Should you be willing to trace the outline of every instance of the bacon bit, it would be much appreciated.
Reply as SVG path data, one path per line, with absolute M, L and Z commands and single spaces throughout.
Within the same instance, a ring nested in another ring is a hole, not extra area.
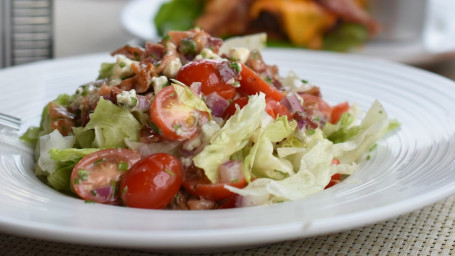
M 186 204 L 190 210 L 203 210 L 214 209 L 216 205 L 216 204 L 214 201 L 208 200 L 202 198 L 200 199 L 191 199 L 186 202 Z
M 116 56 L 114 55 L 120 54 L 125 56 L 130 59 L 134 60 L 138 60 L 137 61 L 143 58 L 145 54 L 144 49 L 140 47 L 133 47 L 129 45 L 127 45 L 123 47 L 116 50 L 111 53 L 111 56 Z
M 54 119 L 61 118 L 73 120 L 75 116 L 73 115 L 75 114 L 70 113 L 67 108 L 64 107 L 55 102 L 51 102 L 48 104 L 49 108 L 49 115 L 51 119 Z
M 74 127 L 75 126 L 75 122 L 73 120 L 67 119 L 59 118 L 51 122 L 51 126 L 52 130 L 53 130 L 57 129 L 63 136 L 67 136 L 71 131 L 73 126 Z
M 145 143 L 154 143 L 162 141 L 163 139 L 155 129 L 148 125 L 144 125 L 140 130 L 139 132 L 140 142 Z
M 104 99 L 109 100 L 115 103 L 116 103 L 116 98 L 117 94 L 119 94 L 124 91 L 123 89 L 113 86 L 108 86 L 105 84 L 103 84 L 100 88 L 98 92 L 98 94 L 104 98 Z
M 167 35 L 169 36 L 168 42 L 172 43 L 178 47 L 183 39 L 190 39 L 194 41 L 196 45 L 197 53 L 201 51 L 205 48 L 210 47 L 214 53 L 218 53 L 219 49 L 222 44 L 222 40 L 218 38 L 215 38 L 203 30 L 197 28 L 187 31 L 169 31 Z
M 156 63 L 162 59 L 163 59 L 164 56 L 166 52 L 164 45 L 160 44 L 155 44 L 148 42 L 147 42 L 145 46 L 145 55 L 149 58 L 152 63 Z
M 318 123 L 315 121 L 313 119 L 306 111 L 302 112 L 298 111 L 300 112 L 295 112 L 292 117 L 297 122 L 299 129 L 305 128 L 306 129 L 314 129 L 318 128 Z
M 245 65 L 249 67 L 262 77 L 270 80 L 271 84 L 272 85 L 279 90 L 284 90 L 283 86 L 279 80 L 279 71 L 277 66 L 275 65 L 267 65 L 264 61 L 261 54 L 258 50 L 252 50 L 245 64 Z
M 318 97 L 322 97 L 322 95 L 320 91 L 320 88 L 317 86 L 313 86 L 308 90 L 307 90 L 303 93 L 308 94 Z

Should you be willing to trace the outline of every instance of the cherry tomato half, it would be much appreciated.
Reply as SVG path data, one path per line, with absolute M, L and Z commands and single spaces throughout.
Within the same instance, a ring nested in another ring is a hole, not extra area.
M 159 128 L 159 132 L 161 136 L 169 140 L 178 141 L 182 141 L 194 137 L 198 132 L 199 126 L 208 121 L 210 115 L 206 112 L 200 111 L 187 106 L 179 102 L 178 96 L 176 95 L 175 90 L 171 85 L 161 90 L 155 97 L 152 103 L 150 111 L 152 122 Z
M 128 149 L 104 149 L 86 156 L 79 161 L 74 168 L 71 175 L 71 185 L 78 196 L 85 200 L 93 201 L 99 203 L 112 203 L 117 201 L 118 197 L 117 189 L 118 183 L 121 178 L 132 165 L 141 159 L 139 153 Z
M 246 65 L 242 65 L 240 85 L 242 85 L 237 89 L 241 92 L 247 95 L 254 95 L 260 92 L 264 93 L 266 97 L 271 98 L 279 102 L 284 97 L 283 93 L 278 90 L 274 87 L 265 81 L 254 71 L 247 66 Z
M 203 94 L 207 96 L 214 92 L 215 92 L 220 96 L 228 100 L 233 98 L 236 94 L 236 88 L 231 85 L 224 82 L 222 78 L 219 70 L 216 66 L 223 61 L 207 59 L 201 59 L 189 63 L 183 66 L 176 75 L 176 79 L 181 82 L 189 86 L 194 82 L 201 82 L 201 90 Z
M 195 196 L 209 200 L 215 201 L 219 201 L 227 198 L 236 196 L 236 194 L 226 189 L 223 185 L 228 185 L 239 188 L 244 188 L 247 184 L 246 180 L 243 176 L 242 179 L 236 180 L 229 183 L 211 183 L 209 179 L 205 177 L 198 179 L 191 179 L 183 181 L 183 187 L 191 194 Z
M 282 104 L 279 102 L 275 100 L 270 98 L 266 98 L 266 106 L 265 110 L 269 115 L 275 119 L 278 115 L 280 116 L 284 116 L 284 115 L 288 116 L 288 119 L 291 119 L 292 117 L 289 110 Z M 248 102 L 248 97 L 240 97 L 231 102 L 232 103 L 228 106 L 223 114 L 223 118 L 225 119 L 229 119 L 236 111 L 236 104 L 241 110 Z
M 123 177 L 120 184 L 120 190 L 122 201 L 126 206 L 138 208 L 161 209 L 168 205 L 179 190 L 183 180 L 183 170 L 180 161 L 174 156 L 164 153 L 156 153 L 148 156 L 135 164 Z

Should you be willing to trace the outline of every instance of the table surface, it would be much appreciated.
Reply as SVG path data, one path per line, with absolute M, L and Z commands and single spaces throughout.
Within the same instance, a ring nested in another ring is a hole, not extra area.
M 324 235 L 293 241 L 287 241 L 262 247 L 245 250 L 219 253 L 213 253 L 217 255 L 409 255 L 450 255 L 455 254 L 455 195 L 446 199 L 416 211 L 376 224 L 344 232 Z M 88 53 L 103 52 L 107 49 L 115 49 L 133 39 L 127 32 L 122 29 L 120 22 L 120 13 L 127 0 L 81 0 L 77 1 L 65 0 L 57 0 L 54 5 L 55 21 L 55 57 L 59 58 Z M 0 231 L 0 255 L 86 255 L 90 256 L 99 255 L 164 255 L 146 251 L 141 251 L 124 248 L 109 248 L 48 241 L 8 234 Z M 455 80 L 455 60 L 448 60 L 423 67 L 428 70 Z

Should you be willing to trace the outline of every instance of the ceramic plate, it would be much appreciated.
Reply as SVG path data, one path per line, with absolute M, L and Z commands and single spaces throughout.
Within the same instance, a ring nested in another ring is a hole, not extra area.
M 235 249 L 341 231 L 373 223 L 406 213 L 438 201 L 455 193 L 455 83 L 449 80 L 425 71 L 399 64 L 357 56 L 297 50 L 274 49 L 264 51 L 267 63 L 278 65 L 283 75 L 292 69 L 301 77 L 321 87 L 324 97 L 332 104 L 347 100 L 358 105 L 365 110 L 377 99 L 382 102 L 390 117 L 398 119 L 402 124 L 400 129 L 379 141 L 369 160 L 363 161 L 359 170 L 339 185 L 301 200 L 265 206 L 209 211 L 178 211 L 148 210 L 86 203 L 82 200 L 63 195 L 40 182 L 33 174 L 33 158 L 30 150 L 22 145 L 14 135 L 3 132 L 0 136 L 0 227 L 3 231 L 50 240 L 94 245 L 165 250 L 205 251 L 223 249 Z M 73 93 L 77 86 L 95 78 L 101 62 L 112 59 L 106 53 L 37 63 L 8 69 L 0 71 L 1 91 L 0 98 L 0 111 L 23 118 L 21 133 L 29 126 L 38 124 L 42 107 L 61 93 Z
M 452 42 L 455 40 L 455 23 L 453 14 L 455 10 L 455 5 L 444 0 L 432 0 L 427 17 L 426 26 L 422 37 L 415 40 L 405 41 L 384 41 L 374 40 L 367 43 L 364 47 L 354 50 L 353 53 L 366 56 L 379 58 L 414 65 L 423 65 L 448 59 L 455 56 L 455 47 Z M 153 19 L 162 3 L 169 1 L 167 0 L 131 0 L 125 7 L 121 16 L 121 21 L 124 28 L 137 38 L 148 41 L 157 41 L 159 37 L 153 23 Z

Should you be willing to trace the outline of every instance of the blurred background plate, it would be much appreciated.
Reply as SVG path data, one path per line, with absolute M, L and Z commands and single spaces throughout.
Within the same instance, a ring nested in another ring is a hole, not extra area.
M 362 55 L 390 60 L 412 65 L 424 65 L 444 60 L 455 57 L 455 44 L 452 43 L 455 39 L 455 16 L 452 15 L 455 11 L 455 5 L 449 1 L 443 0 L 430 0 L 427 12 L 424 23 L 425 27 L 422 36 L 408 40 L 374 40 L 370 41 L 363 47 L 352 51 L 352 53 Z M 159 37 L 153 22 L 154 17 L 162 3 L 167 2 L 167 0 L 132 0 L 124 7 L 121 17 L 122 24 L 126 30 L 139 39 L 149 41 L 157 41 Z M 393 1 L 386 1 L 392 4 Z

